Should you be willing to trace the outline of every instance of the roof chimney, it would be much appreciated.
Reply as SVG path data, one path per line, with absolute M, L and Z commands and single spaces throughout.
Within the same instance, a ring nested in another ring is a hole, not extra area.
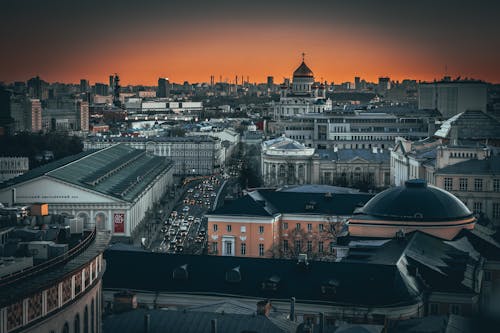
M 291 297 L 290 309 L 290 313 L 289 318 L 290 316 L 290 321 L 295 321 L 295 301 L 296 301 L 295 297 Z
M 150 331 L 150 314 L 145 314 L 144 317 L 144 333 L 149 333 Z

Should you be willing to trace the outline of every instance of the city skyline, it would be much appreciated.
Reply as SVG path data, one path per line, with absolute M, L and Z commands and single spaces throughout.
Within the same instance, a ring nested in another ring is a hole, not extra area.
M 167 77 L 173 82 L 208 82 L 212 74 L 216 81 L 234 81 L 235 76 L 250 78 L 250 82 L 265 82 L 267 76 L 274 76 L 276 84 L 289 77 L 300 62 L 302 52 L 306 52 L 306 61 L 313 71 L 317 80 L 340 82 L 352 81 L 355 75 L 375 83 L 380 76 L 388 76 L 393 80 L 411 79 L 429 81 L 448 75 L 452 77 L 473 78 L 495 83 L 500 81 L 500 70 L 495 62 L 500 54 L 500 48 L 495 33 L 500 27 L 494 16 L 499 6 L 496 2 L 482 1 L 480 5 L 471 3 L 453 7 L 451 1 L 407 3 L 386 0 L 382 5 L 359 0 L 356 4 L 316 1 L 306 3 L 294 1 L 268 3 L 260 1 L 250 3 L 221 1 L 214 4 L 201 1 L 186 1 L 180 4 L 169 1 L 149 1 L 139 4 L 132 1 L 120 2 L 119 6 L 108 1 L 87 1 L 77 4 L 67 4 L 61 1 L 47 3 L 26 0 L 22 1 L 7 1 L 0 21 L 2 26 L 1 44 L 10 46 L 11 51 L 2 53 L 0 61 L 4 64 L 0 80 L 7 82 L 23 81 L 37 75 L 50 82 L 68 82 L 77 83 L 83 78 L 93 82 L 106 82 L 109 74 L 118 72 L 124 85 L 133 84 L 156 85 L 158 77 Z

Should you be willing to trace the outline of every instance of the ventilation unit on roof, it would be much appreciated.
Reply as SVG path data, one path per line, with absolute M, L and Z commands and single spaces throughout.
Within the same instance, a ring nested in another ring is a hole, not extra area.
M 309 263 L 308 261 L 307 254 L 301 253 L 303 254 L 299 254 L 297 260 L 297 266 L 300 268 L 305 270 L 306 269 L 309 267 Z
M 178 267 L 173 270 L 173 279 L 176 280 L 187 280 L 188 278 L 188 269 L 187 271 L 188 265 L 186 264 L 183 265 Z
M 233 283 L 238 283 L 241 281 L 241 277 L 240 266 L 238 266 L 226 272 L 225 278 L 226 282 Z

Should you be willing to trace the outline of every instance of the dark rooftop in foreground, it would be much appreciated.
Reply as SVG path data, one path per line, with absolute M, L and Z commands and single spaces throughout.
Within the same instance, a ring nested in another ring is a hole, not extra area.
M 279 213 L 296 214 L 315 214 L 352 215 L 355 209 L 361 207 L 371 199 L 374 195 L 363 193 L 328 193 L 314 192 L 316 193 L 267 190 L 258 190 L 252 192 L 245 196 L 229 202 L 212 212 L 213 215 L 225 215 L 272 216 Z
M 278 320 L 261 315 L 238 314 L 226 313 L 220 314 L 211 312 L 189 311 L 159 310 L 146 310 L 140 309 L 116 315 L 110 315 L 104 319 L 103 328 L 103 332 L 116 332 L 129 333 L 144 332 L 144 316 L 149 313 L 150 323 L 149 333 L 166 333 L 170 332 L 175 333 L 211 333 L 211 319 L 216 319 L 217 332 L 223 333 L 244 332 L 264 332 L 274 333 L 295 332 L 297 324 L 290 321 Z

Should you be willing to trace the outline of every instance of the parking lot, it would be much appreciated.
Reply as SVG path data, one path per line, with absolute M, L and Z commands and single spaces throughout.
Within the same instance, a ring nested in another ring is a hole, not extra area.
M 159 239 L 153 245 L 153 251 L 171 253 L 203 254 L 207 243 L 207 221 L 203 214 L 212 209 L 217 196 L 217 194 L 225 180 L 223 176 L 212 176 L 195 180 L 189 186 L 185 194 L 174 208 L 169 216 L 165 218 L 159 234 Z

